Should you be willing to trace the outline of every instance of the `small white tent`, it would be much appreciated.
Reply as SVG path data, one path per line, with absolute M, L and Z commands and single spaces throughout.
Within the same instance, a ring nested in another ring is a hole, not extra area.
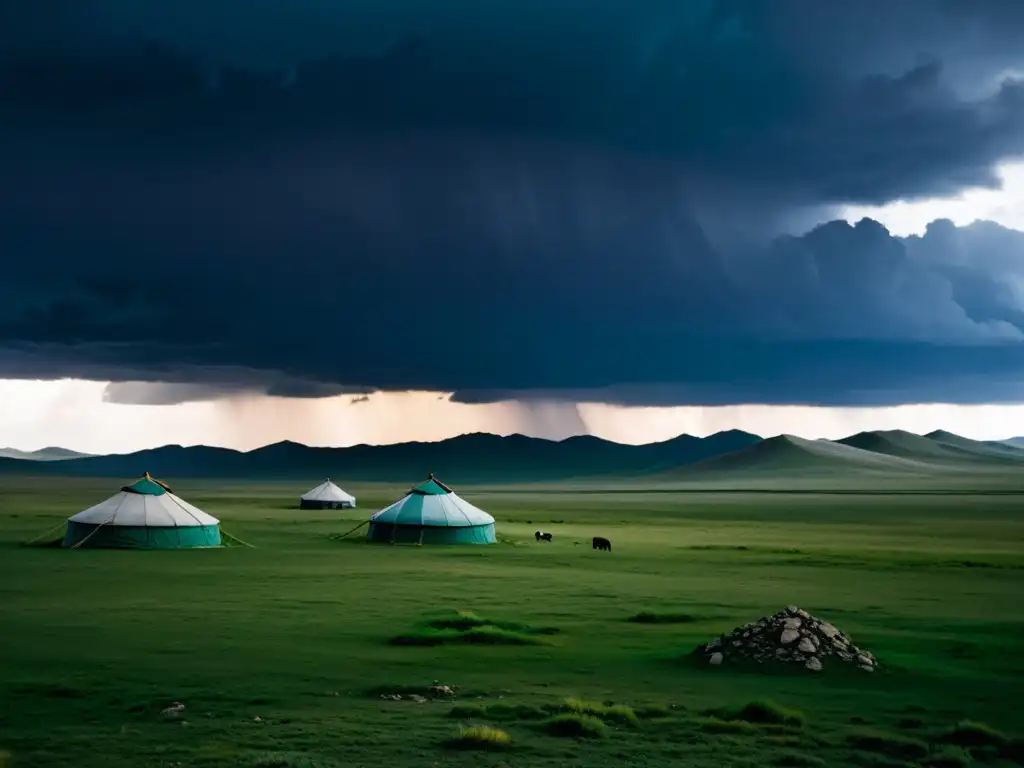
M 320 509 L 353 508 L 357 505 L 355 497 L 347 493 L 329 479 L 300 497 L 300 509 Z

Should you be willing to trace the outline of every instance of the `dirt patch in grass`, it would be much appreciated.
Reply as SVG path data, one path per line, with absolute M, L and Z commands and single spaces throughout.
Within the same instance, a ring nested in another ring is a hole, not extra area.
M 516 622 L 487 619 L 470 612 L 460 612 L 457 616 L 432 619 L 425 621 L 408 633 L 391 638 L 390 644 L 404 646 L 435 646 L 449 644 L 508 645 L 536 645 L 545 643 L 545 636 L 557 634 L 559 629 L 551 627 L 534 627 Z

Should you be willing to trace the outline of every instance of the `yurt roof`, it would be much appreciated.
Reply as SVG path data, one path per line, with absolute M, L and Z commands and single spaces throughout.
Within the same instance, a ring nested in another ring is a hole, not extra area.
M 147 471 L 143 477 L 133 483 L 124 486 L 120 489 L 126 492 L 146 495 L 159 496 L 172 491 L 170 487 L 161 481 L 154 479 Z
M 134 483 L 125 486 L 114 496 L 69 518 L 70 521 L 84 524 L 141 527 L 190 527 L 219 525 L 218 520 L 173 494 L 166 485 L 154 479 L 148 474 Z
M 440 495 L 452 493 L 452 489 L 442 483 L 431 473 L 426 481 L 412 488 L 409 493 L 424 495 Z
M 325 482 L 309 491 L 300 498 L 306 500 L 325 501 L 350 501 L 355 498 L 343 490 L 328 478 Z
M 405 497 L 373 515 L 370 522 L 433 527 L 467 527 L 493 524 L 495 520 L 492 516 L 463 499 L 431 475 L 427 481 L 411 489 Z

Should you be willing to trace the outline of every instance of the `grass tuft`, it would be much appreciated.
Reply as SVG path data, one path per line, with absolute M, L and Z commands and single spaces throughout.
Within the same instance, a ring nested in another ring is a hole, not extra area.
M 449 711 L 448 716 L 457 719 L 487 719 L 504 722 L 528 720 L 540 720 L 548 716 L 550 712 L 539 707 L 527 704 L 497 703 L 491 705 L 473 704 L 456 705 Z
M 445 617 L 428 620 L 411 632 L 392 638 L 389 644 L 401 646 L 420 646 L 427 647 L 451 644 L 498 645 L 536 645 L 544 643 L 543 636 L 557 634 L 559 629 L 551 627 L 543 627 L 535 628 L 521 623 L 487 619 L 470 612 L 460 612 L 454 617 Z
M 783 707 L 770 700 L 755 700 L 739 708 L 726 708 L 707 712 L 710 716 L 725 721 L 738 721 L 761 725 L 780 725 L 795 728 L 802 728 L 805 723 L 805 717 L 801 711 Z
M 450 644 L 499 645 L 537 645 L 543 642 L 541 638 L 495 627 L 480 627 L 463 631 L 455 630 L 442 630 L 424 629 L 391 638 L 390 644 L 400 646 L 414 646 L 429 647 Z
M 567 698 L 560 707 L 565 713 L 595 717 L 603 721 L 632 726 L 639 726 L 639 720 L 634 710 L 626 705 L 609 705 L 572 698 Z
M 607 735 L 607 727 L 602 720 L 592 716 L 583 714 L 565 713 L 556 716 L 546 721 L 543 728 L 546 733 L 555 737 L 585 739 L 604 739 Z
M 964 768 L 971 765 L 975 762 L 971 754 L 962 748 L 951 745 L 943 745 L 940 749 L 920 761 L 920 765 L 926 768 Z
M 863 729 L 850 734 L 847 738 L 848 744 L 857 749 L 907 761 L 918 760 L 925 757 L 930 753 L 926 743 L 918 739 L 872 730 Z
M 659 704 L 648 704 L 633 708 L 637 717 L 643 720 L 660 719 L 671 717 L 672 713 L 670 709 L 667 705 Z
M 662 613 L 650 611 L 641 611 L 628 618 L 628 622 L 646 624 L 675 624 L 692 623 L 700 620 L 700 617 L 691 614 L 683 613 Z
M 249 764 L 249 768 L 338 768 L 338 764 L 333 761 L 295 752 L 271 752 L 257 755 Z
M 445 742 L 445 746 L 451 749 L 461 749 L 484 750 L 503 749 L 511 746 L 511 739 L 505 731 L 488 726 L 475 726 L 473 727 L 460 729 L 458 736 Z
M 774 765 L 789 768 L 817 768 L 826 766 L 826 762 L 820 758 L 800 752 L 792 751 L 787 751 L 778 756 L 774 761 Z
M 44 684 L 23 686 L 15 689 L 17 693 L 42 696 L 42 697 L 56 699 L 83 699 L 87 697 L 86 692 L 73 686 L 63 683 L 54 683 L 52 684 Z
M 758 732 L 757 725 L 748 722 L 724 720 L 714 717 L 711 717 L 700 720 L 700 728 L 705 732 L 713 734 L 753 734 Z
M 958 723 L 943 733 L 936 739 L 937 743 L 969 748 L 988 746 L 999 747 L 1010 742 L 1007 736 L 999 731 L 983 723 L 964 720 Z

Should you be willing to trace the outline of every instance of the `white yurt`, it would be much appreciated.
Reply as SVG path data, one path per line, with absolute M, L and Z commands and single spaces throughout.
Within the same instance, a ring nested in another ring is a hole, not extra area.
M 168 486 L 147 474 L 131 485 L 124 486 L 112 497 L 69 518 L 62 546 L 68 548 L 106 548 L 171 549 L 220 546 L 221 538 L 218 520 L 173 494 Z
M 320 509 L 353 508 L 357 505 L 355 497 L 346 492 L 328 478 L 326 481 L 300 497 L 300 509 Z

